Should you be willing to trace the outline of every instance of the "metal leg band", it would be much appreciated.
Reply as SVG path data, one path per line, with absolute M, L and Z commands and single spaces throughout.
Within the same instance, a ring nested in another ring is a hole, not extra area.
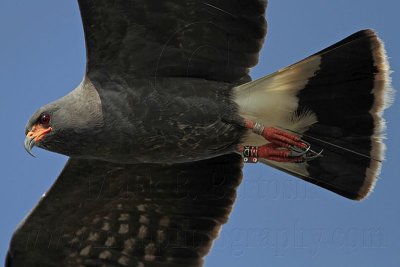
M 264 126 L 256 122 L 254 125 L 253 129 L 251 130 L 255 133 L 259 135 L 263 135 L 264 129 L 265 129 Z

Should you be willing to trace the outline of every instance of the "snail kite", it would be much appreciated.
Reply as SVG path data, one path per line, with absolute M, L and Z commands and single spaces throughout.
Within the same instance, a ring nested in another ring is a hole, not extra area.
M 382 43 L 372 30 L 362 30 L 328 48 L 284 69 L 252 82 L 248 70 L 256 64 L 267 30 L 265 19 L 266 0 L 214 0 L 200 1 L 162 0 L 78 0 L 83 22 L 87 52 L 86 74 L 80 85 L 69 94 L 41 108 L 31 117 L 26 127 L 25 147 L 30 154 L 34 146 L 67 155 L 70 159 L 54 184 L 17 229 L 12 238 L 6 262 L 6 267 L 35 266 L 133 266 L 137 267 L 202 266 L 204 257 L 208 252 L 221 227 L 228 219 L 242 176 L 243 162 L 261 162 L 351 199 L 362 199 L 371 191 L 383 160 L 382 132 L 384 125 L 382 114 L 390 99 L 389 69 Z

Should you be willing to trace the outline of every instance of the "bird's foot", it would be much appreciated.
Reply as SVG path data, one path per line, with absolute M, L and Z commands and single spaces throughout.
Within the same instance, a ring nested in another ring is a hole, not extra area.
M 257 162 L 259 157 L 279 162 L 295 162 L 299 163 L 311 160 L 321 156 L 323 151 L 317 152 L 313 151 L 310 144 L 303 140 L 298 136 L 273 127 L 265 127 L 258 123 L 247 120 L 245 122 L 246 128 L 251 129 L 253 132 L 262 136 L 271 143 L 258 147 L 250 146 L 245 146 L 238 149 L 243 153 L 245 162 Z
M 257 163 L 259 158 L 278 162 L 295 163 L 301 163 L 309 161 L 321 156 L 322 156 L 322 151 L 318 153 L 310 149 L 308 149 L 306 153 L 296 151 L 279 146 L 273 143 L 269 143 L 261 146 L 243 146 L 239 147 L 239 151 L 243 154 L 245 164 L 246 163 Z

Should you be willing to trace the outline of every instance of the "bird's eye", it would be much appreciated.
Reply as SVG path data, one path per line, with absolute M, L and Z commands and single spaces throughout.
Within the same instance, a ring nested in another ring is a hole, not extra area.
M 40 124 L 45 125 L 49 124 L 51 117 L 49 114 L 46 113 L 41 115 L 39 120 Z

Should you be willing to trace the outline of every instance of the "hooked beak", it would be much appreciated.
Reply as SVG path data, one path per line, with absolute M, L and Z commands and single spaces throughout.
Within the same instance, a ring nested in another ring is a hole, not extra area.
M 38 124 L 33 126 L 31 130 L 27 133 L 24 143 L 25 150 L 32 156 L 35 157 L 35 156 L 31 151 L 33 147 L 45 137 L 48 133 L 52 131 L 52 127 L 43 127 L 43 125 Z
M 34 138 L 29 138 L 27 135 L 24 142 L 24 147 L 28 154 L 29 154 L 34 157 L 36 156 L 31 152 L 32 148 L 36 145 L 35 144 Z

